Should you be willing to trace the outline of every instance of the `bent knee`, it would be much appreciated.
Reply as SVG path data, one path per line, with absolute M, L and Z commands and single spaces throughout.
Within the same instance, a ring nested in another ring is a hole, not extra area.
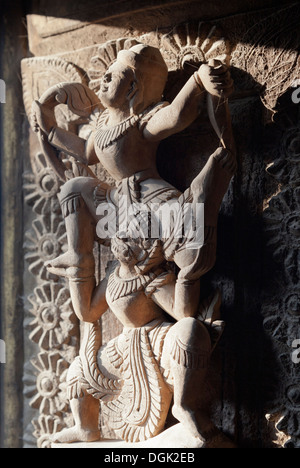
M 202 353 L 209 353 L 211 349 L 211 341 L 209 333 L 207 329 L 204 324 L 197 319 L 190 317 L 185 317 L 180 320 L 173 325 L 166 338 L 166 343 L 169 349 L 173 348 L 175 343 L 179 343 L 184 349 L 188 349 L 192 351 Z
M 196 282 L 198 280 L 205 274 L 212 269 L 215 264 L 216 260 L 216 243 L 208 243 L 203 245 L 200 249 L 196 250 L 197 249 L 192 250 L 188 258 L 185 259 L 185 264 L 182 266 L 178 276 L 178 279 L 182 281 Z M 176 259 L 176 264 L 179 266 L 176 257 Z
M 210 337 L 207 329 L 204 324 L 197 319 L 192 317 L 185 317 L 177 322 L 174 326 L 177 336 L 179 336 L 182 343 L 191 345 L 195 342 L 196 343 L 210 341 Z
M 83 177 L 79 176 L 81 177 L 76 177 L 67 181 L 62 187 L 59 195 L 59 199 L 62 200 L 69 195 L 73 195 L 77 194 L 83 196 L 87 195 L 91 195 L 95 189 L 96 185 L 100 182 L 96 179 L 91 177 Z

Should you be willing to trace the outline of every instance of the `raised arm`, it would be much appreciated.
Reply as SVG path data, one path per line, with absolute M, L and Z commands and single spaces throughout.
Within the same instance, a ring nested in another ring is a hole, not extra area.
M 53 107 L 50 107 L 35 100 L 32 106 L 32 118 L 34 131 L 41 134 L 43 140 L 47 141 L 49 144 L 71 156 L 75 157 L 81 163 L 88 165 L 96 164 L 98 161 L 94 148 L 94 132 L 91 133 L 87 140 L 83 139 L 72 132 L 59 127 L 56 122 Z
M 59 104 L 65 104 L 72 113 L 88 120 L 94 111 L 102 107 L 100 102 L 95 93 L 86 86 L 80 83 L 61 83 L 50 88 L 40 97 L 39 101 L 34 101 L 32 105 L 32 112 L 31 121 L 33 130 L 39 134 L 40 139 L 44 144 L 52 146 L 74 157 L 80 162 L 89 165 L 97 163 L 98 159 L 94 150 L 94 136 L 92 132 L 87 140 L 81 138 L 73 132 L 60 128 L 56 121 L 55 112 L 55 107 Z
M 205 95 L 205 91 L 202 86 L 197 84 L 193 76 L 192 76 L 183 87 L 172 103 L 156 112 L 144 128 L 143 136 L 150 141 L 160 141 L 171 135 L 179 132 L 189 126 L 198 116 L 201 110 Z
M 209 64 L 201 65 L 199 69 L 187 82 L 178 94 L 172 103 L 158 111 L 150 120 L 144 128 L 144 137 L 150 141 L 159 141 L 173 134 L 181 131 L 190 125 L 199 115 L 204 104 L 207 93 L 220 98 L 228 96 L 232 91 L 233 84 L 227 67 L 219 62 L 213 62 Z

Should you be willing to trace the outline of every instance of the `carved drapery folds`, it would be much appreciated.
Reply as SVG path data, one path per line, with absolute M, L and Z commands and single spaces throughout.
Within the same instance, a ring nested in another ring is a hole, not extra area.
M 173 27 L 171 32 L 151 32 L 138 37 L 125 37 L 91 47 L 89 66 L 70 62 L 62 56 L 34 57 L 22 61 L 22 71 L 25 109 L 29 117 L 32 101 L 39 98 L 49 87 L 61 82 L 80 82 L 97 92 L 100 80 L 110 63 L 114 61 L 119 50 L 126 49 L 139 42 L 159 47 L 171 73 L 193 67 L 211 59 L 226 61 L 235 71 L 237 93 L 232 98 L 233 127 L 237 133 L 242 126 L 235 114 L 236 105 L 244 99 L 256 100 L 259 95 L 263 104 L 275 121 L 267 127 L 265 132 L 269 145 L 261 150 L 260 160 L 265 159 L 266 175 L 268 190 L 262 196 L 262 232 L 268 257 L 265 261 L 264 292 L 261 299 L 261 310 L 265 332 L 272 343 L 280 368 L 279 374 L 280 384 L 266 406 L 265 412 L 275 414 L 278 430 L 283 431 L 291 446 L 299 445 L 299 382 L 296 366 L 290 358 L 292 340 L 298 337 L 299 317 L 299 209 L 300 205 L 299 190 L 299 114 L 295 114 L 291 98 L 288 104 L 293 113 L 292 121 L 278 106 L 280 99 L 288 94 L 299 70 L 299 34 L 295 34 L 296 26 L 287 31 L 281 14 L 275 12 L 248 29 L 242 38 L 226 32 L 236 24 L 231 20 L 219 25 L 195 21 Z M 40 447 L 48 446 L 50 435 L 69 424 L 70 419 L 66 403 L 67 397 L 64 383 L 67 368 L 78 353 L 80 337 L 78 322 L 72 309 L 67 282 L 47 272 L 44 264 L 66 250 L 66 238 L 63 219 L 57 197 L 62 184 L 39 149 L 32 136 L 31 171 L 24 174 L 24 187 L 25 201 L 32 211 L 32 224 L 26 231 L 24 244 L 27 267 L 35 283 L 27 302 L 26 325 L 28 337 L 36 346 L 37 356 L 32 355 L 32 369 L 25 365 L 25 393 L 35 411 L 34 423 L 34 435 Z M 57 118 L 62 126 L 75 128 L 82 135 L 91 130 L 86 121 L 58 106 Z M 67 169 L 67 178 L 86 174 L 86 168 L 65 155 L 59 154 Z M 241 157 L 239 164 L 238 180 L 241 184 L 240 194 L 245 194 L 247 187 L 246 161 Z M 113 185 L 113 180 L 101 166 L 97 165 L 92 169 L 100 180 Z M 268 272 L 272 263 L 277 265 L 278 276 L 269 281 Z M 242 156 L 246 144 L 238 139 L 238 150 Z M 283 13 L 288 17 L 297 17 L 290 8 Z M 251 189 L 255 190 L 255 183 L 251 181 Z M 249 110 L 246 103 L 244 109 Z

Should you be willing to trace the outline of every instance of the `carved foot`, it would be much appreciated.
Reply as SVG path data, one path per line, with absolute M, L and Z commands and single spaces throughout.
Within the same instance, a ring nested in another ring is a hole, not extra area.
M 176 419 L 180 421 L 184 428 L 190 432 L 192 436 L 198 439 L 203 443 L 202 448 L 237 448 L 235 444 L 225 435 L 205 416 L 198 413 L 197 414 L 189 409 L 183 407 L 179 405 L 173 405 L 172 412 Z
M 189 432 L 195 437 L 205 441 L 205 438 L 200 433 L 215 431 L 215 427 L 214 426 L 209 419 L 205 418 L 204 422 L 198 422 L 196 413 L 189 408 L 182 405 L 178 405 L 174 404 L 172 408 L 172 413 L 175 418 L 182 423 L 184 427 L 188 428 Z
M 55 275 L 70 278 L 84 278 L 94 276 L 95 271 L 94 268 L 94 258 L 92 254 L 85 255 L 81 255 L 75 252 L 69 251 L 64 254 L 52 260 L 45 263 L 45 266 L 49 272 Z
M 62 443 L 83 442 L 91 442 L 100 440 L 100 430 L 94 431 L 85 430 L 74 425 L 73 427 L 61 430 L 62 431 L 52 435 L 50 438 L 51 442 L 56 443 Z

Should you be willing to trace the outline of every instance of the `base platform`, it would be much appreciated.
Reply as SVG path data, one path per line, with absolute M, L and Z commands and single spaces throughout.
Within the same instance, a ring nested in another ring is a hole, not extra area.
M 52 443 L 51 448 L 67 448 L 71 449 L 80 448 L 127 449 L 136 448 L 136 449 L 143 448 L 202 448 L 204 442 L 195 437 L 189 432 L 184 427 L 180 422 L 154 437 L 143 442 L 134 443 L 130 443 L 119 440 L 111 440 L 105 439 L 100 441 L 92 442 L 55 443 Z

